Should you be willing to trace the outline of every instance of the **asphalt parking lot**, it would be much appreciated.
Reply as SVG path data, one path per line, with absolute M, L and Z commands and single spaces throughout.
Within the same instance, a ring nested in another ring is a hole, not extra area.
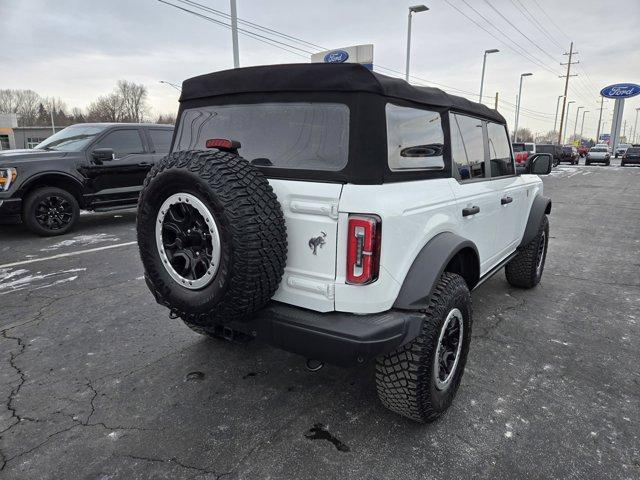
M 621 168 L 613 158 L 611 167 L 562 165 L 544 180 L 546 193 L 552 197 L 551 236 L 545 274 L 539 287 L 529 291 L 511 288 L 501 272 L 474 292 L 474 332 L 468 364 L 456 401 L 446 416 L 432 425 L 418 425 L 386 411 L 376 398 L 371 367 L 341 369 L 328 366 L 316 373 L 306 372 L 302 358 L 258 343 L 236 345 L 197 336 L 155 303 L 144 283 L 135 240 L 135 212 L 83 215 L 78 230 L 60 238 L 35 238 L 20 227 L 0 226 L 0 399 L 0 478 L 61 479 L 207 478 L 243 479 L 350 478 L 366 479 L 509 478 L 640 479 L 640 168 Z

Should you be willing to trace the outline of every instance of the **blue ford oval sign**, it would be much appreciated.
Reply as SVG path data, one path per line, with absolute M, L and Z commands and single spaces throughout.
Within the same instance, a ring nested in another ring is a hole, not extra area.
M 600 93 L 603 97 L 618 99 L 628 98 L 640 94 L 640 85 L 628 83 L 624 84 L 616 84 L 608 86 L 602 89 Z
M 324 57 L 324 63 L 343 63 L 348 60 L 349 56 L 348 52 L 341 50 L 337 50 L 327 53 Z

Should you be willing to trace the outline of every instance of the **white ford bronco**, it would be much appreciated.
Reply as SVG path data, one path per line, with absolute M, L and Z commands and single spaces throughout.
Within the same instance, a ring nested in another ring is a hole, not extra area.
M 532 155 L 521 173 L 516 169 L 505 120 L 497 111 L 437 89 L 411 86 L 405 81 L 377 74 L 358 64 L 296 64 L 235 69 L 197 77 L 184 81 L 171 153 L 150 170 L 139 200 L 138 239 L 147 284 L 157 301 L 198 333 L 230 339 L 255 338 L 314 360 L 350 367 L 375 360 L 377 392 L 385 407 L 419 422 L 436 420 L 451 405 L 465 368 L 472 327 L 471 291 L 504 266 L 509 284 L 531 289 L 541 280 L 546 255 L 551 201 L 542 195 L 542 182 L 536 174 L 549 174 L 553 158 L 547 154 Z

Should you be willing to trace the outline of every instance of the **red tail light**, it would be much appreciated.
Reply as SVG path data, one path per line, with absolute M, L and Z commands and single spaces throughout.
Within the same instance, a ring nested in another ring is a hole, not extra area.
M 381 236 L 381 222 L 379 217 L 370 215 L 353 215 L 349 217 L 348 230 L 347 263 L 346 280 L 348 284 L 357 284 L 359 285 L 373 283 L 378 277 L 379 271 Z
M 233 153 L 237 153 L 239 148 L 241 148 L 241 144 L 237 141 L 226 139 L 208 139 L 206 142 L 206 148 L 216 148 L 220 150 Z

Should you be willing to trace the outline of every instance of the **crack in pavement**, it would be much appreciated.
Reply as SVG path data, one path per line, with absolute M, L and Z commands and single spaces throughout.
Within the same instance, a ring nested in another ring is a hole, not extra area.
M 126 458 L 130 458 L 135 460 L 139 460 L 149 462 L 154 462 L 166 464 L 174 464 L 186 469 L 198 471 L 198 472 L 216 475 L 216 479 L 221 478 L 215 471 L 204 468 L 186 464 L 174 457 L 168 459 L 153 457 L 140 456 L 129 454 L 121 454 L 117 456 Z

